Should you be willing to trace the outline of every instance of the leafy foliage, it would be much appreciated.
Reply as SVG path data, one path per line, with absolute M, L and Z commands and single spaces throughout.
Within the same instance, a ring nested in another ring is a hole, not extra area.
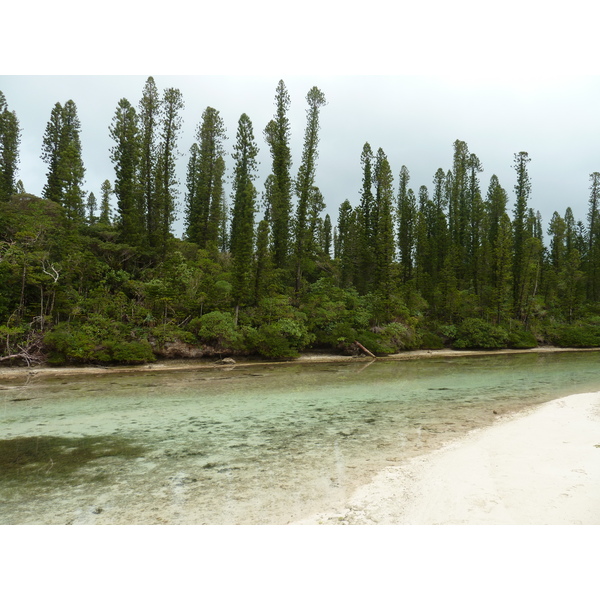
M 596 320 L 590 321 L 581 321 L 570 324 L 558 324 L 551 328 L 550 337 L 552 343 L 560 347 L 575 347 L 579 348 L 596 347 L 600 347 L 600 321 Z
M 135 340 L 127 339 L 127 334 L 119 327 L 115 328 L 105 319 L 99 318 L 80 325 L 73 325 L 66 323 L 59 324 L 46 334 L 44 342 L 49 352 L 48 362 L 53 365 L 70 364 L 110 363 L 125 364 L 139 364 L 155 361 L 151 345 L 145 340 Z
M 570 208 L 551 218 L 545 247 L 540 215 L 528 206 L 531 195 L 527 152 L 514 154 L 516 207 L 510 213 L 509 196 L 493 174 L 484 199 L 480 179 L 484 166 L 463 140 L 454 141 L 451 169 L 436 169 L 431 190 L 424 185 L 411 189 L 409 168 L 401 166 L 394 191 L 394 170 L 382 147 L 375 154 L 367 141 L 356 164 L 363 172 L 357 207 L 348 200 L 341 202 L 336 225 L 324 213 L 327 202 L 317 184 L 320 109 L 326 104 L 324 93 L 314 86 L 308 93 L 303 149 L 296 179 L 291 177 L 290 97 L 282 80 L 276 88 L 275 114 L 264 130 L 272 167 L 264 185 L 264 217 L 255 228 L 258 194 L 256 184 L 258 149 L 248 115 L 241 115 L 232 156 L 232 206 L 225 199 L 226 172 L 225 125 L 217 109 L 207 107 L 189 152 L 186 183 L 184 240 L 171 234 L 179 190 L 176 176 L 177 142 L 182 130 L 183 97 L 172 87 L 161 94 L 150 76 L 136 110 L 129 100 L 121 98 L 109 129 L 115 181 L 105 180 L 98 195 L 83 190 L 81 127 L 73 100 L 53 106 L 42 141 L 42 158 L 48 169 L 43 199 L 25 193 L 23 183 L 15 183 L 19 140 L 18 120 L 0 91 L 0 355 L 11 356 L 31 339 L 42 340 L 51 364 L 136 364 L 167 355 L 175 347 L 180 356 L 235 352 L 289 360 L 308 347 L 355 353 L 359 342 L 373 353 L 384 354 L 420 348 L 535 348 L 540 342 L 573 347 L 600 347 L 600 173 L 592 172 L 587 222 L 577 221 Z M 298 200 L 292 216 L 292 194 Z
M 189 330 L 195 333 L 199 341 L 206 344 L 214 346 L 219 350 L 232 349 L 236 349 L 240 344 L 242 337 L 240 333 L 236 328 L 233 317 L 230 313 L 226 313 L 218 311 L 213 311 L 191 321 L 188 326 Z
M 467 318 L 457 328 L 456 338 L 452 344 L 454 348 L 459 349 L 492 349 L 505 348 L 508 343 L 508 334 L 503 328 L 493 325 L 481 319 L 473 318 Z

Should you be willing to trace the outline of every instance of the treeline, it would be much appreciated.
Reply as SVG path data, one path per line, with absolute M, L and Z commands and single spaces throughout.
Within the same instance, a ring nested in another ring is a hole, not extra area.
M 463 141 L 455 140 L 451 168 L 436 170 L 430 187 L 411 188 L 409 168 L 401 166 L 397 181 L 384 151 L 364 144 L 360 157 L 362 186 L 355 206 L 345 200 L 333 224 L 316 181 L 321 109 L 327 104 L 324 94 L 314 86 L 307 94 L 306 124 L 300 166 L 292 173 L 289 96 L 283 80 L 276 87 L 274 115 L 262 132 L 270 153 L 271 170 L 260 191 L 257 185 L 257 145 L 251 120 L 245 113 L 239 118 L 232 155 L 225 154 L 226 127 L 217 109 L 204 109 L 188 157 L 184 196 L 185 230 L 182 240 L 172 234 L 179 184 L 175 173 L 184 102 L 180 91 L 171 87 L 160 94 L 152 77 L 148 78 L 137 106 L 121 98 L 109 127 L 114 175 L 101 186 L 100 198 L 83 190 L 85 173 L 80 142 L 81 127 L 74 101 L 54 105 L 43 137 L 41 158 L 47 164 L 47 181 L 41 199 L 26 193 L 22 182 L 17 180 L 20 134 L 18 118 L 0 91 L 0 345 L 3 360 L 63 363 L 136 363 L 154 360 L 156 356 L 200 356 L 236 353 L 288 358 L 309 347 L 355 353 L 358 342 L 378 354 L 418 348 L 523 348 L 546 344 L 569 346 L 600 346 L 600 172 L 590 174 L 589 210 L 583 221 L 576 221 L 571 209 L 554 214 L 545 232 L 539 213 L 530 207 L 531 185 L 526 151 L 514 154 L 514 202 L 494 174 L 485 191 L 480 182 L 482 163 Z M 233 191 L 227 199 L 224 184 L 229 169 Z

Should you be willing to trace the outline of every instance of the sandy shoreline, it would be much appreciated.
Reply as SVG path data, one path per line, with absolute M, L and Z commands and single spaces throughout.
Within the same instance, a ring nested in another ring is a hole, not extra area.
M 513 349 L 489 350 L 453 350 L 449 349 L 435 350 L 421 350 L 407 351 L 375 359 L 365 356 L 358 357 L 321 353 L 303 353 L 299 358 L 286 361 L 275 361 L 253 360 L 242 357 L 236 360 L 235 365 L 225 364 L 219 364 L 217 359 L 176 359 L 135 366 L 102 366 L 50 367 L 45 365 L 26 367 L 0 367 L 0 381 L 5 380 L 26 379 L 32 377 L 54 377 L 107 374 L 114 373 L 138 373 L 150 370 L 161 372 L 232 368 L 232 366 L 251 366 L 306 363 L 356 362 L 415 360 L 429 358 L 479 356 L 509 354 L 522 354 L 537 353 L 544 354 L 562 352 L 580 352 L 599 351 L 600 348 L 562 348 L 550 346 L 519 350 Z
M 314 515 L 295 524 L 407 524 L 417 525 L 450 524 L 460 525 L 475 524 L 569 524 L 600 525 L 600 392 L 569 396 L 549 402 L 541 406 L 503 419 L 488 428 L 474 431 L 461 440 L 429 454 L 418 457 L 380 472 L 372 482 L 358 489 L 343 506 L 333 507 L 330 512 Z
M 560 398 L 516 414 L 501 416 L 489 427 L 473 431 L 459 440 L 442 448 L 396 464 L 378 472 L 370 482 L 321 512 L 298 521 L 293 524 L 547 524 L 600 524 L 600 391 Z M 36 377 L 85 376 L 89 374 L 135 373 L 150 370 L 163 371 L 233 368 L 206 361 L 175 361 L 135 367 L 27 368 L 0 368 L 0 382 L 17 383 L 17 379 Z M 403 353 L 377 360 L 400 360 L 504 354 L 565 352 L 580 351 L 575 349 L 537 348 L 523 351 L 416 351 Z M 368 363 L 373 359 L 346 357 L 314 353 L 303 355 L 296 363 L 353 361 Z M 279 364 L 273 362 L 241 361 L 232 367 Z

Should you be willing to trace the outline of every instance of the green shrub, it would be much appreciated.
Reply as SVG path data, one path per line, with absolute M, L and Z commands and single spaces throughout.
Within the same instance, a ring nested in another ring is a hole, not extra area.
M 155 361 L 155 357 L 153 353 L 151 345 L 146 340 L 138 341 L 125 342 L 127 341 L 112 342 L 109 346 L 109 350 L 112 362 L 124 364 L 142 364 Z
M 228 348 L 229 349 L 239 347 L 242 337 L 240 333 L 236 328 L 233 317 L 230 313 L 226 313 L 218 311 L 213 311 L 191 321 L 187 327 L 194 333 L 201 342 L 222 349 Z
M 295 320 L 284 318 L 274 323 L 263 325 L 256 330 L 252 328 L 247 328 L 247 340 L 251 345 L 251 349 L 261 355 L 267 358 L 277 358 L 286 359 L 295 358 L 299 355 L 299 351 L 305 348 L 314 341 L 315 336 L 309 332 L 304 324 Z
M 514 330 L 509 333 L 508 338 L 508 347 L 514 349 L 523 349 L 534 348 L 538 346 L 537 338 L 531 332 L 522 330 Z
M 417 338 L 413 329 L 403 324 L 397 322 L 393 322 L 384 326 L 380 334 L 385 343 L 390 345 L 394 350 L 396 352 L 403 350 L 410 350 L 415 348 L 418 344 Z
M 166 324 L 153 327 L 149 332 L 151 336 L 157 343 L 161 347 L 170 342 L 177 342 L 181 341 L 187 343 L 193 343 L 196 341 L 194 335 L 190 332 L 182 329 L 171 323 L 166 323 Z
M 44 344 L 48 352 L 48 363 L 56 365 L 73 362 L 78 363 L 85 363 L 95 361 L 95 355 L 94 350 L 97 344 L 93 336 L 86 332 L 82 331 L 80 327 L 66 323 L 60 323 L 44 336 Z
M 396 347 L 391 344 L 389 340 L 384 337 L 381 334 L 370 330 L 358 332 L 356 340 L 360 343 L 367 349 L 374 354 L 380 355 L 383 354 L 392 354 L 396 352 Z
M 328 336 L 324 336 L 323 341 L 335 349 L 344 352 L 350 352 L 353 347 L 354 343 L 358 336 L 357 330 L 349 323 L 343 322 L 345 323 L 337 323 L 331 330 Z
M 456 326 L 452 324 L 447 325 L 443 325 L 439 327 L 439 332 L 441 337 L 443 341 L 447 342 L 451 342 L 455 340 L 458 336 L 458 330 Z
M 422 349 L 429 349 L 433 350 L 438 349 L 442 349 L 445 347 L 442 338 L 434 333 L 429 331 L 425 331 L 420 334 L 420 340 L 419 347 Z
M 591 322 L 580 322 L 569 325 L 563 325 L 555 326 L 549 335 L 551 343 L 561 347 L 600 347 L 600 326 Z
M 508 341 L 508 333 L 502 328 L 491 324 L 481 319 L 475 318 L 467 318 L 457 328 L 456 338 L 452 345 L 456 349 L 493 349 L 506 348 Z
M 78 324 L 60 323 L 44 336 L 44 344 L 48 352 L 48 362 L 53 365 L 98 363 L 107 364 L 115 363 L 120 364 L 141 364 L 156 360 L 150 345 L 147 341 L 132 341 L 127 339 L 115 332 L 98 330 L 88 324 Z

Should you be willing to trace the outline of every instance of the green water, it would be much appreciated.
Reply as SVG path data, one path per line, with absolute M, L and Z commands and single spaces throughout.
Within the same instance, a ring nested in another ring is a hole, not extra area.
M 286 523 L 328 508 L 331 504 L 344 499 L 359 485 L 367 482 L 378 470 L 442 445 L 472 429 L 489 425 L 501 416 L 564 395 L 600 390 L 600 352 L 506 355 L 459 358 L 316 364 L 295 364 L 156 372 L 149 369 L 139 373 L 30 379 L 19 383 L 0 380 L 0 524 L 35 523 L 150 523 L 199 524 Z

